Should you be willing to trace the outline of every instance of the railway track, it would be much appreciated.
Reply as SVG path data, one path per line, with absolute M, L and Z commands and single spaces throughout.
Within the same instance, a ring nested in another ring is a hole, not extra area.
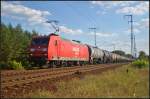
M 16 71 L 17 72 L 13 71 L 5 71 L 7 72 L 2 71 L 1 74 L 1 86 L 2 90 L 0 91 L 4 91 L 6 89 L 10 89 L 8 88 L 14 89 L 18 87 L 19 86 L 21 87 L 30 85 L 31 84 L 41 82 L 47 80 L 55 79 L 56 78 L 60 78 L 62 77 L 71 75 L 76 73 L 77 72 L 85 73 L 88 72 L 97 70 L 102 71 L 102 70 L 116 67 L 126 64 L 127 63 L 123 63 L 119 64 L 102 64 L 94 66 L 95 65 L 81 66 L 83 67 L 78 66 L 72 67 L 54 68 L 48 69 L 32 70 Z M 5 93 L 6 95 L 6 92 Z
M 91 66 L 87 66 L 79 67 L 81 66 L 69 67 L 59 68 L 49 69 L 33 70 L 23 71 L 11 72 L 13 71 L 9 72 L 2 72 L 1 75 L 1 87 L 3 88 L 12 86 L 21 85 L 26 84 L 24 83 L 29 83 L 43 80 L 47 80 L 48 79 L 60 77 L 73 74 L 76 72 L 85 72 L 92 71 L 94 70 L 107 68 L 119 65 L 121 64 L 109 64 L 111 65 L 105 64 L 100 64 L 102 65 L 95 66 L 89 65 Z

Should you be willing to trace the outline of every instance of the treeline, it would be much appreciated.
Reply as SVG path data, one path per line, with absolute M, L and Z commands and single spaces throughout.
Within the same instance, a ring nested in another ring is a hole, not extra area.
M 134 58 L 133 57 L 131 54 L 127 54 L 123 51 L 119 50 L 114 50 L 116 51 L 112 51 L 112 53 L 115 53 L 120 55 L 123 56 L 130 58 Z M 147 54 L 143 51 L 140 51 L 139 54 L 140 55 L 136 58 L 141 59 L 148 59 L 149 57 L 149 55 L 145 55 Z
M 138 59 L 133 62 L 132 63 L 133 66 L 136 67 L 141 68 L 145 67 L 149 67 L 149 57 L 150 59 L 149 55 L 145 55 L 147 54 L 143 51 L 140 51 L 139 54 Z
M 143 51 L 141 51 L 140 50 L 139 55 L 132 63 L 133 66 L 136 67 L 141 68 L 145 67 L 149 67 L 149 57 L 150 59 L 149 55 L 145 55 L 147 54 Z M 114 53 L 130 58 L 133 58 L 131 54 L 125 54 L 125 52 L 120 50 L 116 50 L 114 51 L 111 52 Z
M 124 56 L 129 58 L 133 58 L 134 57 L 130 54 L 127 54 L 123 51 L 119 50 L 115 50 L 111 52 L 114 53 L 121 55 L 122 56 Z
M 19 24 L 14 27 L 11 24 L 7 25 L 3 23 L 1 23 L 1 27 L 0 42 L 0 67 L 3 68 L 12 68 L 8 66 L 12 64 L 10 63 L 15 63 L 11 61 L 21 62 L 20 63 L 21 65 L 26 66 L 28 65 L 27 56 L 28 58 L 27 49 L 27 48 L 30 42 L 33 35 L 38 35 L 38 34 L 34 29 L 32 32 L 26 31 L 28 30 L 23 30 L 20 24 Z

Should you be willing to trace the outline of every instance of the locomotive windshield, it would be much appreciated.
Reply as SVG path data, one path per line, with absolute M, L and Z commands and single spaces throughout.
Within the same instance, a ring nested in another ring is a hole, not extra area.
M 46 37 L 44 38 L 36 38 L 32 39 L 32 43 L 30 44 L 35 45 L 48 45 L 49 40 L 48 36 L 46 39 Z

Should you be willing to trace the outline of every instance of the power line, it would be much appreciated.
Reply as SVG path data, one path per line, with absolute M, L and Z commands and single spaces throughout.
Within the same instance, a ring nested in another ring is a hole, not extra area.
M 50 20 L 45 22 L 50 23 L 55 30 L 54 34 L 55 33 L 59 32 L 59 30 L 58 21 L 56 20 Z M 53 23 L 54 23 L 54 24 L 53 25 Z
M 89 23 L 92 23 L 96 25 L 96 22 L 88 15 L 86 15 L 82 12 L 81 14 L 79 10 L 77 10 L 77 7 L 75 10 L 73 6 L 66 3 L 65 4 L 69 7 L 74 11 L 77 13 L 75 14 L 79 14 L 77 15 L 82 16 L 85 20 L 85 18 L 89 21 L 91 22 Z M 94 35 L 95 47 L 97 47 L 96 42 L 96 29 L 98 28 L 93 27 L 88 29 L 93 29 L 94 31 Z M 84 16 L 85 17 L 83 17 L 83 16 Z

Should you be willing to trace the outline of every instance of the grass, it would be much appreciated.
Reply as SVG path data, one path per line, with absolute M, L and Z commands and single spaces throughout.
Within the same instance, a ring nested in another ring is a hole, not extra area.
M 148 67 L 149 65 L 149 64 L 148 60 L 144 59 L 139 59 L 133 62 L 132 63 L 133 66 L 140 68 Z
M 87 75 L 83 78 L 85 79 L 80 79 L 74 78 L 73 80 L 67 81 L 61 81 L 56 83 L 57 88 L 58 90 L 54 93 L 50 91 L 44 90 L 39 90 L 30 94 L 26 95 L 26 97 L 35 98 L 50 98 L 48 97 L 55 98 L 61 98 L 59 97 L 68 98 L 99 98 L 97 97 L 106 98 L 111 98 L 132 97 L 138 98 L 139 97 L 148 98 L 149 96 L 149 67 L 140 69 L 127 65 L 129 66 L 125 66 L 118 68 L 117 69 L 104 72 L 102 74 L 92 75 Z
M 14 60 L 12 61 L 10 61 L 9 64 L 10 66 L 9 67 L 15 70 L 24 70 L 24 67 L 23 67 L 21 62 L 18 62 Z

